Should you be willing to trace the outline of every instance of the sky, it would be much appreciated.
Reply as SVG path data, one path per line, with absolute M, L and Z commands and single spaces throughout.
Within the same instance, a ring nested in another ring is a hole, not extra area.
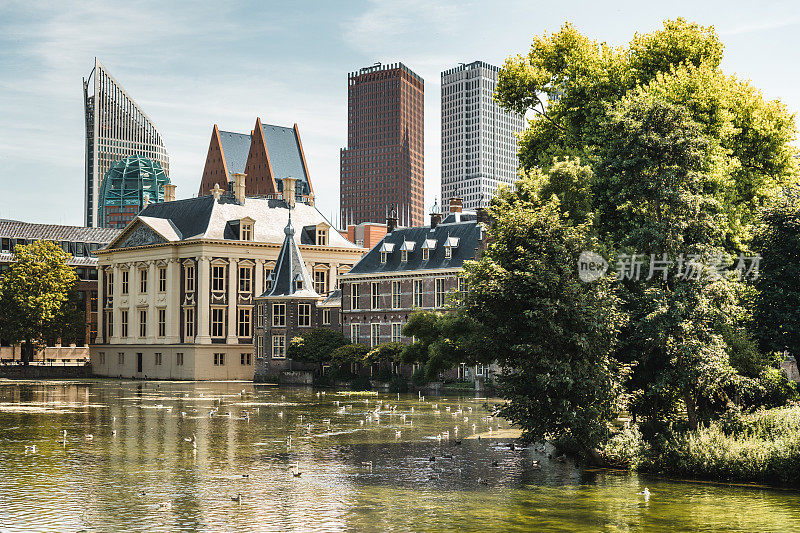
M 258 117 L 266 124 L 298 125 L 320 211 L 330 217 L 339 210 L 339 150 L 346 146 L 347 73 L 377 62 L 402 62 L 425 79 L 425 208 L 427 213 L 440 191 L 440 72 L 464 62 L 479 60 L 500 66 L 507 57 L 528 52 L 533 36 L 558 30 L 567 20 L 590 37 L 614 45 L 625 45 L 635 34 L 656 30 L 664 19 L 681 17 L 716 28 L 725 45 L 724 71 L 752 81 L 769 99 L 781 99 L 793 113 L 800 109 L 800 6 L 795 2 L 736 2 L 562 1 L 553 2 L 506 0 L 462 2 L 446 0 L 272 1 L 237 2 L 115 1 L 48 2 L 0 0 L 0 217 L 35 222 L 82 225 L 85 173 L 85 130 L 81 79 L 89 74 L 96 56 L 152 119 L 170 153 L 170 178 L 177 186 L 178 199 L 196 195 L 214 123 L 224 130 L 249 133 Z

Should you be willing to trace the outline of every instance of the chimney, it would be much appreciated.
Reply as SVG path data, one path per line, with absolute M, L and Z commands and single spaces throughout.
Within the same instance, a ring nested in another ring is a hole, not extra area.
M 232 184 L 233 194 L 236 201 L 239 205 L 244 205 L 245 201 L 245 188 L 246 174 L 242 173 L 232 173 L 232 179 L 233 177 Z
M 442 218 L 442 213 L 432 212 L 430 215 L 431 222 L 430 225 L 431 229 L 433 229 L 437 227 L 441 222 Z
M 463 204 L 462 199 L 457 197 L 455 197 L 450 199 L 450 213 L 458 213 L 462 212 L 462 208 Z
M 391 233 L 397 226 L 398 221 L 397 216 L 397 212 L 396 214 L 395 208 L 389 209 L 389 213 L 386 219 L 387 233 Z
M 175 201 L 176 185 L 171 183 L 169 183 L 164 185 L 164 202 L 170 202 Z
M 476 210 L 476 216 L 477 222 L 489 224 L 490 223 L 488 211 L 485 207 L 477 207 Z
M 295 204 L 296 196 L 296 183 L 297 179 L 292 177 L 285 177 L 282 179 L 283 185 L 283 189 L 282 193 L 283 197 L 287 204 L 290 209 L 294 208 Z

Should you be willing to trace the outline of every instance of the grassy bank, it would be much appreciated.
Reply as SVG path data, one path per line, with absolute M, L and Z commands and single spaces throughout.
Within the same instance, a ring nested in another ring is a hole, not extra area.
M 616 466 L 627 465 L 640 471 L 666 476 L 721 481 L 751 482 L 796 487 L 800 487 L 800 405 L 757 411 L 751 414 L 729 417 L 693 431 L 675 433 L 651 445 L 643 442 L 636 427 L 629 427 L 614 437 L 606 446 L 603 451 L 609 463 Z

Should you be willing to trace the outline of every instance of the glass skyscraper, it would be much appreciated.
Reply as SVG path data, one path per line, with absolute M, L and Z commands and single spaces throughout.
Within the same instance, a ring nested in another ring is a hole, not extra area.
M 100 219 L 99 215 L 100 203 L 99 193 L 102 179 L 114 163 L 132 155 L 139 155 L 157 162 L 168 177 L 169 173 L 169 157 L 160 135 L 149 118 L 111 75 L 105 67 L 95 57 L 95 65 L 88 77 L 83 79 L 86 131 L 86 178 L 85 201 L 85 226 L 90 227 L 100 227 Z
M 449 200 L 455 197 L 462 198 L 464 209 L 473 209 L 486 206 L 501 185 L 511 185 L 517 178 L 517 134 L 524 130 L 524 117 L 504 110 L 494 100 L 499 68 L 480 61 L 476 61 L 441 72 L 441 93 L 442 179 L 441 190 L 443 207 L 449 205 Z

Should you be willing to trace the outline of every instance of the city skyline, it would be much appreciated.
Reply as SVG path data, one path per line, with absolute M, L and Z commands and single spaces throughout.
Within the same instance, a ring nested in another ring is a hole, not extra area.
M 291 6 L 198 6 L 188 11 L 185 6 L 160 4 L 47 4 L 8 3 L 2 7 L 0 68 L 12 74 L 0 84 L 0 112 L 5 122 L 0 137 L 0 175 L 6 178 L 6 193 L 16 201 L 0 204 L 0 217 L 39 222 L 83 224 L 85 136 L 80 82 L 97 55 L 157 125 L 170 155 L 170 177 L 181 199 L 197 193 L 208 145 L 208 132 L 215 122 L 225 131 L 251 131 L 253 115 L 271 124 L 297 124 L 303 132 L 303 143 L 321 212 L 336 216 L 339 200 L 339 149 L 346 145 L 347 115 L 346 75 L 354 66 L 401 60 L 426 80 L 425 167 L 425 212 L 440 192 L 440 73 L 462 62 L 478 60 L 501 66 L 507 57 L 528 51 L 533 37 L 559 28 L 567 19 L 584 32 L 613 44 L 627 43 L 633 31 L 652 31 L 665 19 L 679 16 L 716 27 L 726 45 L 724 70 L 758 85 L 768 98 L 781 98 L 792 111 L 800 108 L 797 86 L 800 67 L 790 59 L 800 40 L 796 29 L 800 20 L 789 2 L 754 6 L 716 2 L 705 6 L 687 2 L 669 6 L 643 6 L 632 2 L 580 7 L 570 2 L 545 11 L 518 1 L 493 5 L 414 2 L 352 2 L 335 8 L 307 3 Z M 149 28 L 144 34 L 128 31 L 135 22 Z M 269 21 L 269 30 L 251 20 Z

